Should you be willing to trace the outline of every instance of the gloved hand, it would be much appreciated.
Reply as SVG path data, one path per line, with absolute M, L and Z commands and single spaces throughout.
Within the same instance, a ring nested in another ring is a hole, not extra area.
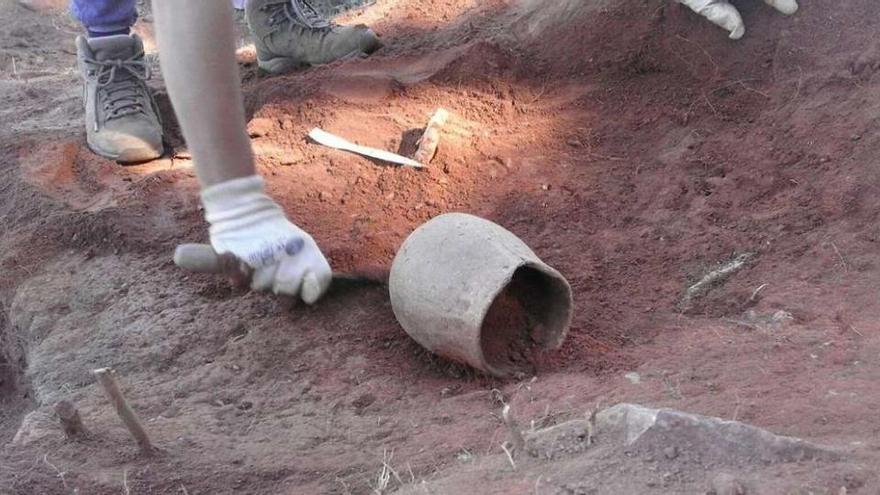
M 699 14 L 705 17 L 711 22 L 729 31 L 731 39 L 740 39 L 745 33 L 745 26 L 741 17 L 737 9 L 726 0 L 676 0 Z M 784 14 L 789 15 L 794 14 L 798 9 L 797 0 L 763 0 L 769 5 Z
M 202 193 L 206 219 L 210 225 L 210 240 L 213 248 L 219 255 L 230 253 L 253 270 L 251 281 L 252 289 L 262 291 L 271 290 L 275 293 L 301 297 L 308 305 L 316 302 L 330 286 L 332 274 L 329 264 L 311 236 L 288 220 L 279 205 L 266 195 L 264 181 L 260 176 L 255 175 L 228 181 L 206 188 Z

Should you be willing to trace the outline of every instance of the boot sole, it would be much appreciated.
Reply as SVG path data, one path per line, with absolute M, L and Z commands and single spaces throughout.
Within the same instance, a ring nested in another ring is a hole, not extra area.
M 159 151 L 146 148 L 129 148 L 117 153 L 113 153 L 105 151 L 94 145 L 91 141 L 87 139 L 87 146 L 92 152 L 99 156 L 113 160 L 121 164 L 125 165 L 142 163 L 157 159 L 164 155 L 165 150 L 164 143 Z
M 258 68 L 270 74 L 275 75 L 281 74 L 290 71 L 300 69 L 305 69 L 310 67 L 324 65 L 353 58 L 362 54 L 369 55 L 361 49 L 356 49 L 351 52 L 336 59 L 336 60 L 322 64 L 313 64 L 296 60 L 297 59 L 286 57 L 276 57 L 271 59 L 263 60 L 258 59 Z
M 291 58 L 277 57 L 269 60 L 258 60 L 258 68 L 263 71 L 275 75 L 280 74 L 294 70 L 308 68 L 311 64 L 300 62 Z

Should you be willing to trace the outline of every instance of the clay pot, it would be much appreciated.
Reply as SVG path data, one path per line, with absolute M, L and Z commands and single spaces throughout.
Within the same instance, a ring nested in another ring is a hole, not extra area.
M 498 350 L 522 345 L 544 349 L 557 348 L 563 341 L 571 322 L 573 303 L 570 285 L 559 272 L 542 262 L 527 245 L 507 230 L 489 221 L 467 214 L 453 213 L 439 216 L 419 227 L 406 239 L 394 260 L 390 272 L 389 287 L 392 306 L 396 318 L 411 337 L 427 349 L 446 358 L 465 363 L 496 376 L 506 376 L 521 370 L 519 366 Z M 496 342 L 511 336 L 496 325 L 490 327 L 483 323 L 496 298 L 507 297 L 507 289 L 516 285 L 530 328 L 522 337 L 529 342 Z

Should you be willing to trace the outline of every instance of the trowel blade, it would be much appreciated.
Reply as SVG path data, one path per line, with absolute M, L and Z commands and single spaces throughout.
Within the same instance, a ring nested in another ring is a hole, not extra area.
M 237 258 L 227 255 L 218 255 L 209 244 L 182 244 L 177 247 L 174 254 L 174 263 L 178 266 L 187 270 L 199 273 L 226 274 L 241 277 L 249 277 L 248 269 Z M 332 287 L 337 285 L 354 286 L 385 285 L 388 279 L 388 270 L 378 268 L 360 270 L 353 272 L 334 272 L 332 278 Z

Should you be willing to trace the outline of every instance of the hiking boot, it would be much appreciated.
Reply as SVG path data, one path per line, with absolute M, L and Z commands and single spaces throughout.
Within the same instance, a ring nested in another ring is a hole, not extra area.
M 149 66 L 144 57 L 143 43 L 137 35 L 118 35 L 89 39 L 80 36 L 76 39 L 78 63 L 84 82 L 84 96 L 87 142 L 90 149 L 97 154 L 124 163 L 133 163 L 146 161 L 160 157 L 163 153 L 162 128 L 155 103 L 145 81 L 151 76 Z
M 370 54 L 380 47 L 379 39 L 373 31 L 364 25 L 350 26 L 338 26 L 323 18 L 307 0 L 248 0 L 246 6 L 246 14 L 249 27 L 256 46 L 258 66 L 269 73 L 276 74 L 292 69 L 329 63 L 341 59 L 360 54 Z

